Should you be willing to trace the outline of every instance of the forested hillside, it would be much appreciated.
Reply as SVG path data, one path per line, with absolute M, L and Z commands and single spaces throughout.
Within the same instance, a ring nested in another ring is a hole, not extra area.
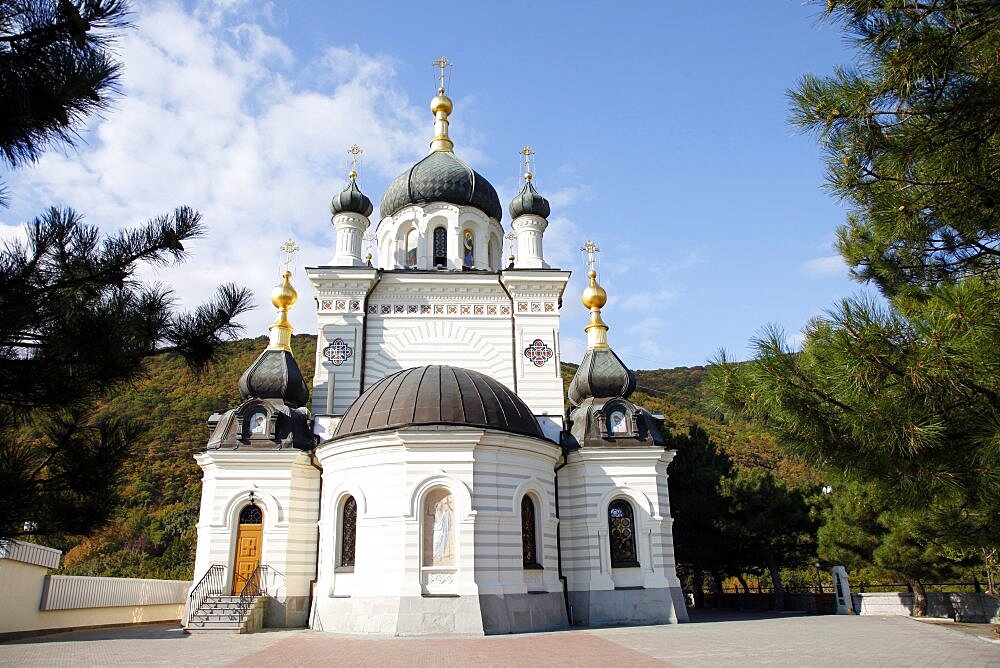
M 121 501 L 117 514 L 109 525 L 90 536 L 68 536 L 60 547 L 66 550 L 63 572 L 75 574 L 170 578 L 191 578 L 195 546 L 195 531 L 200 495 L 200 471 L 192 455 L 203 450 L 209 435 L 207 420 L 210 415 L 238 404 L 237 379 L 267 344 L 263 337 L 225 343 L 218 362 L 201 375 L 194 375 L 180 359 L 162 355 L 150 361 L 145 377 L 102 405 L 102 413 L 113 414 L 141 422 L 147 430 L 122 472 Z M 710 418 L 702 388 L 703 367 L 638 372 L 640 387 L 632 399 L 651 410 L 662 412 L 671 428 L 685 433 L 690 425 L 699 424 L 739 467 L 765 468 L 794 483 L 810 479 L 806 469 L 781 457 L 773 441 L 763 434 Z M 301 335 L 293 337 L 293 351 L 305 377 L 311 379 L 314 367 L 315 336 Z M 576 366 L 564 363 L 562 371 L 567 384 Z

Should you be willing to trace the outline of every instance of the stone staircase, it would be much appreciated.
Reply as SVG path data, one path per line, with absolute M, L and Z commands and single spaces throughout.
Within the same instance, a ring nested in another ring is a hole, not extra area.
M 254 597 L 248 610 L 242 614 L 240 608 L 240 596 L 218 595 L 207 595 L 196 610 L 192 613 L 185 627 L 189 633 L 252 633 L 262 628 L 265 596 Z

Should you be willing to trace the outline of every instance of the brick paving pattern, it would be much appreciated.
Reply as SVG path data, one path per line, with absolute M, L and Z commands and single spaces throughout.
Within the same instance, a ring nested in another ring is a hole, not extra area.
M 70 632 L 0 643 L 0 666 L 122 666 L 145 665 L 194 666 L 413 666 L 611 666 L 743 666 L 766 665 L 811 666 L 1000 666 L 1000 645 L 944 624 L 928 624 L 902 617 L 767 616 L 712 616 L 686 625 L 604 629 L 475 638 L 407 638 L 375 639 L 298 630 L 269 631 L 247 635 L 185 635 L 178 627 L 165 625 Z

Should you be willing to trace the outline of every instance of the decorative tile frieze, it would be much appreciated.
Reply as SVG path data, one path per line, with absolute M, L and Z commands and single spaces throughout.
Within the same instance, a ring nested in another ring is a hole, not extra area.
M 372 315 L 432 316 L 480 316 L 509 317 L 512 313 L 512 307 L 507 304 L 500 305 L 494 304 L 467 303 L 431 304 L 414 304 L 382 303 L 382 304 L 367 304 L 367 314 Z

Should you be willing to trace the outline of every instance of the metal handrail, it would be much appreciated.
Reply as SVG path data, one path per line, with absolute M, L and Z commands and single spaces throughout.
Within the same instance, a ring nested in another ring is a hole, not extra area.
M 242 620 L 252 606 L 256 598 L 262 595 L 267 595 L 266 575 L 270 569 L 267 565 L 259 564 L 247 578 L 239 594 L 239 602 L 238 609 Z
M 199 608 L 201 604 L 207 596 L 215 594 L 221 594 L 225 592 L 225 566 L 221 564 L 212 564 L 208 570 L 199 582 L 193 589 L 189 597 L 188 617 L 194 614 Z

